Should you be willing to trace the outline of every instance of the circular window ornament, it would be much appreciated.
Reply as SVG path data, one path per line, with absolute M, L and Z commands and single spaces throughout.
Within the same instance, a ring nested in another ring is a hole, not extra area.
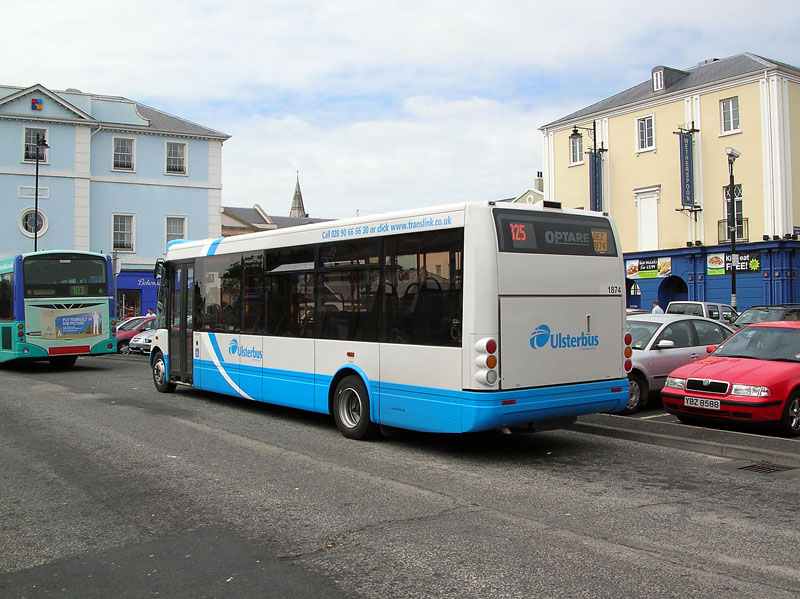
M 36 234 L 38 228 L 38 237 L 44 236 L 48 228 L 48 222 L 44 213 L 40 209 L 38 213 L 33 209 L 27 209 L 22 212 L 19 221 L 19 228 L 26 237 L 33 238 Z

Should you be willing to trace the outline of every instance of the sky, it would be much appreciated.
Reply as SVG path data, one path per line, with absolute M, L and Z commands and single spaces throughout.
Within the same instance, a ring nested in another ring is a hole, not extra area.
M 77 88 L 87 92 L 125 96 L 232 135 L 223 148 L 223 205 L 263 207 L 270 214 L 288 214 L 298 169 L 307 212 L 316 217 L 340 217 L 458 201 L 487 200 L 516 196 L 532 186 L 537 171 L 542 169 L 542 142 L 539 126 L 649 78 L 653 65 L 687 68 L 704 59 L 749 51 L 800 66 L 800 3 L 793 1 L 666 1 L 658 4 L 640 1 L 429 1 L 375 2 L 366 0 L 226 2 L 65 2 L 41 0 L 35 3 L 15 2 L 3 7 L 4 34 L 0 43 L 0 84 L 27 86 L 37 82 L 53 89 Z

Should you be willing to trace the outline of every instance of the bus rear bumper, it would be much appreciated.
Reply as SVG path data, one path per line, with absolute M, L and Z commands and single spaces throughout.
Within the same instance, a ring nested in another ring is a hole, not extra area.
M 398 389 L 386 389 L 382 384 L 381 395 L 381 423 L 425 432 L 454 433 L 475 432 L 503 428 L 547 429 L 553 427 L 553 423 L 568 423 L 577 416 L 594 413 L 622 411 L 628 400 L 628 382 L 626 378 L 604 381 L 508 391 L 486 392 L 439 390 L 429 389 L 411 394 L 400 393 Z M 398 409 L 401 404 L 405 404 L 406 409 Z

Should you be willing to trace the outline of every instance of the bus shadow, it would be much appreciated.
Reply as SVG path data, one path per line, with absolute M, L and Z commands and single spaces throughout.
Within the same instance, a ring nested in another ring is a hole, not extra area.
M 477 433 L 453 434 L 439 434 L 400 430 L 391 430 L 387 441 L 406 448 L 420 450 L 443 457 L 462 460 L 466 458 L 477 465 L 539 465 L 557 462 L 560 468 L 565 462 L 581 462 L 596 453 L 596 447 L 591 443 L 570 435 L 565 429 L 528 433 L 503 434 L 497 431 L 488 431 Z
M 498 431 L 458 434 L 427 433 L 391 428 L 382 428 L 381 434 L 371 442 L 383 443 L 412 451 L 421 451 L 445 457 L 497 464 L 532 464 L 558 461 L 560 466 L 566 461 L 585 461 L 587 456 L 596 454 L 595 444 L 568 434 L 566 429 L 528 433 L 502 434 Z M 313 431 L 340 435 L 331 416 L 313 412 L 194 389 L 179 387 L 178 392 L 195 400 L 222 407 L 249 412 L 260 417 L 277 419 L 285 422 L 296 423 Z M 343 439 L 345 443 L 356 443 L 360 442 Z
M 329 415 L 259 401 L 249 400 L 237 397 L 186 387 L 178 387 L 177 392 L 189 396 L 193 399 L 224 407 L 230 407 L 266 417 L 272 417 L 305 425 L 315 426 L 315 428 L 336 430 L 332 419 Z
M 73 372 L 77 373 L 86 372 L 103 372 L 113 369 L 113 365 L 99 365 L 82 363 L 80 358 L 74 366 L 65 366 L 51 365 L 47 360 L 34 360 L 22 359 L 0 363 L 0 372 L 4 371 L 35 374 L 60 373 L 66 373 Z

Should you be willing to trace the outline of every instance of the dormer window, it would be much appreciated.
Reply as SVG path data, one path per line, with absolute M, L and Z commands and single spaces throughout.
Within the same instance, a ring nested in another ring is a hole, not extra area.
M 659 91 L 664 89 L 664 70 L 655 70 L 652 75 L 652 79 L 653 91 Z

